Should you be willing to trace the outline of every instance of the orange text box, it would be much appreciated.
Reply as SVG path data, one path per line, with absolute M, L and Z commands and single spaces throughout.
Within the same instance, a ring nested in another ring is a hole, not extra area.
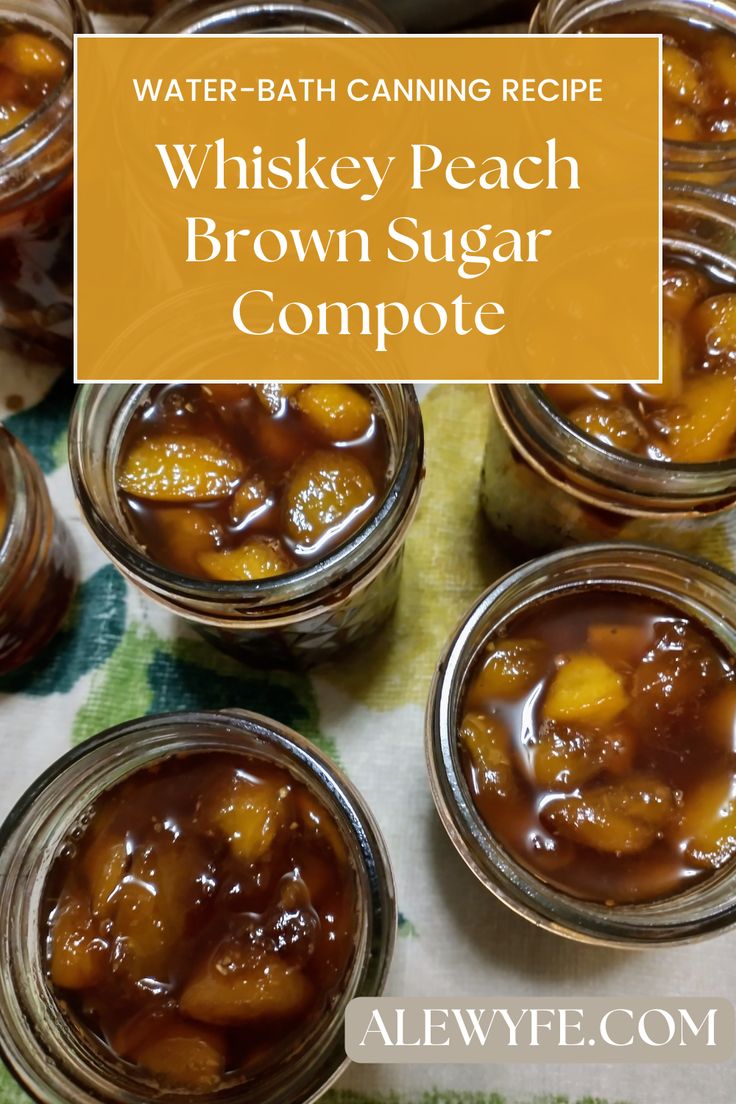
M 77 379 L 83 380 L 371 379 L 376 380 L 657 380 L 659 373 L 659 42 L 655 37 L 563 37 L 89 37 L 78 40 L 78 163 Z

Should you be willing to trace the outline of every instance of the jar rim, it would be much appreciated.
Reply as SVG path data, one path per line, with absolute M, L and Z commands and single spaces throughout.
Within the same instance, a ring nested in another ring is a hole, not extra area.
M 425 755 L 433 800 L 446 832 L 463 861 L 489 891 L 520 916 L 554 933 L 572 939 L 621 948 L 674 945 L 712 936 L 736 924 L 735 860 L 689 890 L 668 897 L 611 907 L 577 898 L 549 884 L 518 860 L 497 840 L 478 812 L 460 763 L 458 740 L 460 701 L 471 668 L 491 633 L 526 605 L 513 605 L 514 598 L 535 604 L 553 595 L 588 585 L 603 588 L 619 587 L 674 603 L 692 605 L 699 620 L 704 621 L 706 609 L 710 610 L 713 630 L 716 626 L 729 637 L 721 642 L 736 657 L 736 575 L 698 556 L 642 544 L 609 542 L 561 550 L 523 564 L 504 575 L 483 592 L 464 615 L 444 649 L 430 689 L 425 721 Z M 700 584 L 708 592 L 707 602 L 689 594 Z M 728 881 L 731 888 L 720 901 L 718 891 Z M 727 603 L 731 606 L 730 621 L 726 627 Z M 501 617 L 503 601 L 512 603 Z M 656 582 L 661 572 L 668 582 Z
M 97 796 L 144 766 L 175 755 L 229 751 L 233 754 L 274 756 L 337 810 L 341 833 L 351 840 L 361 891 L 363 932 L 358 953 L 344 980 L 346 988 L 326 1013 L 331 1021 L 343 1013 L 348 1000 L 355 996 L 377 996 L 383 991 L 394 947 L 397 915 L 393 876 L 385 843 L 365 800 L 341 770 L 314 744 L 286 725 L 247 710 L 170 712 L 138 718 L 106 730 L 63 755 L 28 788 L 0 827 L 0 916 L 4 930 L 8 923 L 28 927 L 13 905 L 13 893 L 28 891 L 28 852 L 40 846 L 49 851 L 41 826 L 36 840 L 27 832 L 29 819 L 52 787 L 65 784 L 70 792 L 67 804 L 38 816 L 41 823 L 55 818 L 54 831 L 60 840 L 90 804 L 84 791 L 75 798 L 72 780 L 85 782 L 84 767 L 97 768 Z M 15 979 L 0 980 L 0 1001 L 7 1015 L 7 1030 L 0 1041 L 0 1048 L 17 1080 L 43 1104 L 62 1104 L 58 1079 L 51 1085 L 38 1070 L 47 1065 L 46 1047 L 37 1068 L 18 1061 L 17 1021 L 25 1022 Z M 338 1027 L 326 1034 L 324 1043 L 310 1063 L 311 1048 L 300 1052 L 302 1065 L 291 1064 L 291 1074 L 304 1102 L 314 1100 L 339 1074 L 347 1063 Z M 232 1104 L 289 1101 L 275 1072 L 264 1085 L 254 1081 L 252 1097 L 242 1084 L 233 1083 L 211 1095 L 158 1094 L 162 1100 Z M 141 1104 L 148 1098 L 141 1089 L 120 1088 L 120 1100 L 128 1104 Z M 116 1092 L 114 1077 L 106 1068 L 94 1071 Z M 33 1002 L 27 1031 L 36 1039 L 33 1015 L 44 1015 Z M 97 1099 L 91 1084 L 82 1090 L 88 1104 Z M 54 854 L 44 857 L 43 884 Z M 26 1083 L 31 1074 L 37 1078 L 32 1086 Z M 66 1083 L 74 1074 L 61 1072 Z M 16 1027 L 11 1031 L 11 1010 Z M 2 903 L 3 891 L 11 895 Z M 118 1101 L 117 1094 L 104 1098 Z
M 314 598 L 335 578 L 342 578 L 363 568 L 368 570 L 376 554 L 376 546 L 383 547 L 382 533 L 389 524 L 396 533 L 403 532 L 415 509 L 424 469 L 424 440 L 422 416 L 415 387 L 405 384 L 385 385 L 402 398 L 406 425 L 396 452 L 397 461 L 391 482 L 385 492 L 378 508 L 353 535 L 326 556 L 299 570 L 260 580 L 226 582 L 190 577 L 166 568 L 137 550 L 130 535 L 125 540 L 100 512 L 87 485 L 83 444 L 87 420 L 92 420 L 92 403 L 109 387 L 131 392 L 136 389 L 114 384 L 86 384 L 79 389 L 72 411 L 69 437 L 70 463 L 73 485 L 85 517 L 101 545 L 126 572 L 152 586 L 183 601 L 189 598 L 235 603 L 256 599 L 265 613 L 270 598 L 274 604 Z M 383 385 L 367 384 L 374 389 Z
M 21 169 L 25 163 L 49 145 L 64 127 L 71 122 L 73 110 L 74 69 L 73 44 L 75 36 L 94 32 L 91 18 L 80 0 L 64 0 L 69 9 L 70 23 L 69 31 L 71 52 L 71 61 L 60 81 L 51 88 L 38 106 L 19 125 L 0 137 L 0 153 L 2 157 L 2 175 L 6 176 Z M 44 119 L 49 119 L 49 129 L 38 132 L 38 123 Z M 54 108 L 58 109 L 58 118 L 52 118 Z M 71 160 L 71 145 L 69 155 L 64 165 Z M 49 175 L 54 176 L 53 170 Z
M 383 11 L 369 0 L 207 0 L 194 9 L 191 0 L 176 0 L 151 18 L 143 29 L 143 33 L 218 34 L 224 32 L 217 27 L 201 31 L 197 29 L 204 20 L 206 29 L 213 17 L 226 17 L 231 14 L 252 20 L 255 31 L 238 30 L 234 33 L 261 33 L 260 26 L 279 16 L 295 18 L 304 21 L 305 27 L 325 16 L 331 25 L 325 33 L 382 34 L 396 32 L 397 28 Z

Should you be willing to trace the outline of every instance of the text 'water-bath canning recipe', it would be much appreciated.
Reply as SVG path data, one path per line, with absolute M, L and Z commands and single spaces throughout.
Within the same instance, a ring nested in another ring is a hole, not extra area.
M 657 380 L 659 361 L 659 40 L 655 37 L 287 37 L 203 38 L 153 37 L 82 38 L 78 43 L 77 274 L 77 376 L 79 380 L 232 380 L 247 374 L 261 379 L 496 380 Z

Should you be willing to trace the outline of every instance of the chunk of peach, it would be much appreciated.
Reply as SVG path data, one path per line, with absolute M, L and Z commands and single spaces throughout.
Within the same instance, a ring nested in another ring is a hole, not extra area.
M 92 911 L 98 918 L 108 918 L 114 909 L 117 896 L 128 869 L 129 861 L 127 843 L 125 837 L 103 832 L 93 839 L 84 856 L 83 866 L 91 896 Z
M 612 727 L 597 735 L 597 750 L 601 769 L 615 775 L 623 776 L 629 774 L 633 768 L 637 747 L 637 737 L 632 726 L 621 721 L 616 721 Z
M 230 582 L 253 581 L 281 575 L 293 570 L 293 564 L 283 548 L 275 541 L 253 539 L 244 543 L 237 548 L 205 553 L 200 556 L 198 561 L 202 569 L 213 579 Z
M 134 444 L 125 457 L 117 480 L 122 491 L 135 497 L 160 501 L 206 501 L 226 497 L 234 490 L 244 473 L 241 461 L 227 449 L 209 438 L 195 435 L 179 435 L 169 438 L 148 438 Z
M 29 32 L 18 32 L 9 36 L 0 47 L 0 63 L 27 78 L 35 81 L 58 82 L 69 65 L 69 60 L 65 53 L 49 39 Z
M 713 646 L 699 633 L 682 620 L 677 620 L 660 629 L 660 637 L 656 645 L 644 658 L 634 673 L 632 684 L 632 698 L 655 713 L 663 713 L 681 708 L 702 698 L 724 672 Z
M 703 715 L 708 735 L 719 747 L 729 753 L 736 753 L 736 684 L 728 681 L 706 704 L 703 711 Z
M 89 899 L 82 892 L 65 892 L 54 912 L 51 928 L 51 947 L 50 970 L 53 983 L 62 988 L 76 990 L 94 987 L 104 979 L 107 960 L 107 945 L 100 935 L 99 930 L 91 911 Z
M 693 106 L 700 106 L 704 101 L 705 97 L 704 74 L 698 61 L 673 44 L 665 42 L 662 49 L 662 91 L 677 102 Z
M 692 313 L 692 323 L 694 331 L 700 336 L 708 353 L 715 356 L 736 354 L 736 293 L 723 293 L 705 299 Z
M 703 128 L 700 118 L 694 111 L 690 110 L 682 104 L 665 95 L 663 99 L 662 110 L 662 135 L 665 140 L 689 142 L 696 141 L 702 138 Z
M 259 475 L 246 478 L 235 493 L 231 507 L 230 514 L 233 524 L 237 526 L 243 525 L 255 515 L 262 512 L 264 508 L 271 505 L 273 501 L 264 480 Z
M 286 529 L 288 534 L 295 542 L 308 547 L 315 547 L 337 530 L 344 532 L 366 517 L 376 500 L 376 488 L 371 474 L 362 462 L 347 452 L 318 450 L 299 463 L 293 473 L 285 492 Z
M 628 854 L 644 851 L 658 838 L 677 812 L 677 802 L 674 792 L 662 781 L 644 776 L 633 775 L 614 784 L 594 786 L 582 792 L 551 800 L 545 804 L 542 817 L 555 831 L 575 842 L 605 853 Z
M 355 388 L 345 383 L 332 383 L 328 384 L 313 384 L 304 388 L 295 400 L 295 405 L 317 429 L 333 442 L 348 442 L 361 437 L 370 429 L 373 417 L 373 410 L 370 400 Z
M 183 570 L 191 570 L 194 564 L 202 553 L 218 548 L 223 538 L 222 528 L 216 518 L 207 510 L 195 507 L 173 506 L 165 506 L 156 511 L 156 520 L 160 528 L 161 535 L 170 553 Z
M 554 674 L 544 700 L 543 715 L 548 720 L 573 723 L 580 722 L 596 725 L 604 725 L 611 721 L 625 709 L 629 702 L 622 677 L 607 663 L 601 658 L 588 652 L 581 652 L 570 655 Z
M 597 623 L 589 626 L 587 634 L 587 642 L 590 649 L 615 668 L 631 669 L 640 662 L 651 646 L 652 641 L 651 630 L 645 625 Z
M 686 855 L 698 865 L 710 868 L 719 868 L 736 855 L 736 779 L 731 773 L 723 773 L 702 782 L 690 793 L 686 794 L 680 828 L 680 834 L 685 841 Z
M 707 291 L 707 284 L 703 276 L 696 269 L 671 267 L 664 269 L 662 279 L 662 301 L 664 317 L 674 322 L 682 322 L 686 317 L 704 297 Z
M 549 657 L 547 646 L 540 640 L 523 638 L 510 638 L 497 641 L 489 646 L 487 658 L 468 689 L 467 704 L 472 707 L 490 703 L 495 699 L 512 700 L 526 693 L 543 677 Z
M 493 715 L 471 712 L 464 715 L 460 728 L 460 741 L 466 749 L 472 762 L 481 789 L 494 794 L 499 797 L 507 797 L 517 789 L 516 779 L 512 759 L 511 745 L 508 732 L 500 719 Z
M 674 423 L 666 442 L 666 452 L 673 461 L 684 463 L 707 463 L 733 455 L 736 432 L 736 381 L 733 376 L 716 373 L 709 373 L 688 379 L 681 397 L 685 415 Z
M 288 785 L 280 786 L 275 782 L 255 778 L 244 771 L 238 771 L 236 775 L 214 793 L 203 810 L 204 821 L 209 825 L 216 828 L 226 836 L 234 854 L 247 863 L 253 863 L 267 855 L 281 830 L 290 822 L 291 794 Z
M 260 403 L 269 413 L 276 415 L 282 410 L 288 398 L 298 393 L 304 385 L 303 384 L 270 382 L 255 385 L 255 391 Z
M 184 989 L 180 1001 L 180 1009 L 184 1014 L 197 1021 L 218 1026 L 235 1025 L 265 1019 L 292 1016 L 304 1010 L 313 996 L 312 985 L 300 968 L 290 965 L 276 954 L 242 946 L 234 941 L 230 940 L 223 943 L 206 965 L 195 973 Z
M 126 1056 L 165 1082 L 179 1087 L 200 1090 L 217 1088 L 224 1074 L 227 1054 L 227 1045 L 224 1036 L 215 1030 L 181 1020 L 170 1018 L 159 1027 L 153 1024 L 150 1036 Z
M 705 65 L 715 84 L 728 93 L 736 94 L 736 48 L 730 35 L 720 34 L 713 35 L 712 43 L 706 53 L 704 59 Z
M 574 789 L 593 778 L 600 770 L 595 738 L 592 734 L 579 731 L 573 728 L 550 721 L 543 721 L 532 749 L 534 775 L 539 786 L 548 789 Z
M 570 420 L 581 430 L 600 442 L 625 452 L 639 452 L 645 441 L 645 432 L 635 415 L 625 405 L 610 403 L 594 403 L 578 407 L 569 413 Z

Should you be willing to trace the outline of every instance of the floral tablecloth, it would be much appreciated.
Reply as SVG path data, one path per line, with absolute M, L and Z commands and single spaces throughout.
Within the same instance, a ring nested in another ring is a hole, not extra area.
M 55 504 L 70 525 L 81 554 L 83 580 L 77 602 L 60 636 L 39 661 L 0 683 L 0 817 L 44 768 L 70 746 L 108 726 L 150 711 L 240 706 L 271 714 L 315 740 L 342 764 L 366 796 L 385 834 L 395 869 L 401 913 L 400 933 L 388 992 L 404 996 L 540 996 L 559 1002 L 572 996 L 732 996 L 736 979 L 736 933 L 684 949 L 620 952 L 577 945 L 545 933 L 511 914 L 483 890 L 451 848 L 435 814 L 428 789 L 423 754 L 423 711 L 429 683 L 439 653 L 456 620 L 478 592 L 508 566 L 485 527 L 478 510 L 478 484 L 487 417 L 487 397 L 483 387 L 440 385 L 423 395 L 428 471 L 424 495 L 408 544 L 402 595 L 395 620 L 380 639 L 353 657 L 307 675 L 281 671 L 257 672 L 224 658 L 124 583 L 86 532 L 73 503 L 66 461 L 66 431 L 73 386 L 66 377 L 9 363 L 0 364 L 0 417 L 33 451 L 48 478 Z M 331 1095 L 330 1104 L 598 1104 L 734 1104 L 734 1066 L 699 1067 L 511 1066 L 423 1067 L 419 1066 L 352 1067 Z M 0 1104 L 28 1104 L 8 1075 L 0 1071 Z M 728 533 L 722 532 L 706 551 L 721 563 L 730 563 Z

